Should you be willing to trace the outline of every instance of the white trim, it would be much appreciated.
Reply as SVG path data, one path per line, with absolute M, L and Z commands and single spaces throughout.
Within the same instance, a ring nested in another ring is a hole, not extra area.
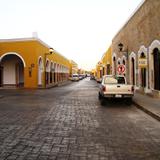
M 38 85 L 42 85 L 42 74 L 44 70 L 43 58 L 40 56 L 38 58 Z M 39 63 L 40 61 L 41 59 L 41 64 Z
M 143 45 L 142 45 L 139 50 L 138 53 L 138 61 L 139 63 L 139 59 L 142 53 L 144 53 L 144 54 L 147 60 L 148 58 L 148 49 Z M 147 64 L 146 69 L 146 87 L 144 89 L 145 92 L 147 92 L 149 87 L 148 84 L 149 81 L 148 76 L 149 72 L 148 69 L 148 65 L 150 64 Z M 141 69 L 138 64 L 138 80 L 139 84 L 138 82 L 138 87 L 141 87 Z
M 117 65 L 116 59 L 117 61 L 117 57 L 116 53 L 113 53 L 112 56 L 112 75 L 116 75 L 115 70 L 117 71 L 117 67 L 116 69 L 117 66 L 114 66 L 114 61 L 113 60 L 115 57 L 115 64 Z
M 123 64 L 123 59 L 125 62 L 125 67 L 126 65 L 127 60 L 126 56 L 123 55 L 121 58 L 121 64 Z
M 37 41 L 43 45 L 44 46 L 48 48 L 48 49 L 52 47 L 50 46 L 44 42 L 40 39 L 35 37 L 30 37 L 32 38 L 20 38 L 6 39 L 0 39 L 0 42 L 21 42 L 25 41 L 23 42 L 33 41 Z
M 147 52 L 147 48 L 143 45 L 142 45 L 139 50 L 138 53 L 138 60 L 140 57 L 142 52 L 145 54 L 146 58 L 148 57 Z
M 113 53 L 112 56 L 112 61 L 114 57 L 117 58 L 117 57 L 116 53 Z
M 15 52 L 8 52 L 4 54 L 2 55 L 1 55 L 0 59 L 0 63 L 2 59 L 7 55 L 15 55 L 19 57 L 22 61 L 25 69 L 26 65 L 26 64 L 22 56 L 19 54 Z
M 40 39 L 36 37 L 32 37 L 28 38 L 20 38 L 6 39 L 0 39 L 0 43 L 9 42 L 7 43 L 14 42 L 25 42 L 32 41 L 36 41 L 43 45 L 44 46 L 49 49 L 49 48 L 53 48 L 52 47 L 44 42 Z M 69 61 L 67 58 L 54 49 L 54 53 L 59 55 L 60 56 L 64 59 L 68 61 Z
M 54 64 L 55 72 L 57 72 L 57 63 L 55 62 Z
M 121 58 L 118 58 L 116 63 L 118 64 L 116 65 L 120 65 L 118 63 L 119 61 L 121 66 Z
M 47 59 L 45 64 L 46 72 L 50 72 L 50 61 L 51 60 Z M 48 62 L 48 67 L 47 64 L 47 60 Z
M 132 57 L 134 60 L 134 72 L 135 70 L 134 76 L 135 86 L 137 86 L 137 83 L 136 78 L 137 80 L 136 67 L 137 62 L 136 59 L 136 53 L 132 52 L 131 53 L 129 56 L 129 79 L 131 84 L 131 82 L 132 76 L 131 78 L 132 74 L 131 75 L 132 71 L 131 68 L 132 70 L 131 64 L 132 66 Z
M 160 41 L 158 40 L 154 40 L 149 47 L 149 53 L 152 53 L 155 48 L 158 48 L 160 51 Z
M 38 68 L 39 66 L 39 61 L 41 58 L 42 64 L 42 65 L 41 68 L 42 66 L 41 70 L 45 70 L 44 69 L 43 59 L 42 56 L 39 56 L 38 59 Z
M 125 70 L 123 74 L 127 75 L 126 74 L 127 72 L 127 67 L 126 66 L 127 60 L 126 56 L 123 55 L 121 58 L 121 65 L 124 65 L 125 69 Z M 123 63 L 123 59 L 125 62 L 125 66 Z

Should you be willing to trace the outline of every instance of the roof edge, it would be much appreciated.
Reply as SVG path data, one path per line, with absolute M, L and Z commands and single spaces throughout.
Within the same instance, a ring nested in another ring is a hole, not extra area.
M 3 42 L 22 42 L 33 41 L 37 41 L 43 45 L 44 46 L 48 48 L 48 49 L 51 48 L 52 48 L 52 47 L 40 39 L 36 37 L 30 37 L 26 38 L 20 38 L 6 39 L 0 39 L 0 43 Z M 54 51 L 57 55 L 58 54 L 67 60 L 70 60 L 63 55 L 54 49 Z
M 142 6 L 146 1 L 147 0 L 142 0 L 133 12 L 128 18 L 126 22 L 121 26 L 123 27 L 120 27 L 120 28 L 115 35 L 112 40 L 113 42 L 113 40 L 121 31 L 128 23 L 130 20 Z

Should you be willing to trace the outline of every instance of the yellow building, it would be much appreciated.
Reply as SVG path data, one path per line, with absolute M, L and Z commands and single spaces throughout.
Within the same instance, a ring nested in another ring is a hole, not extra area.
M 70 60 L 70 76 L 72 76 L 72 74 L 78 74 L 78 64 L 72 60 Z
M 0 86 L 2 87 L 9 86 L 29 88 L 44 88 L 53 86 L 68 80 L 70 64 L 70 61 L 66 58 L 53 49 L 53 51 L 49 50 L 51 47 L 44 43 L 44 42 L 37 38 L 23 38 L 21 39 L 0 40 Z
M 103 77 L 102 76 L 107 74 L 108 75 L 112 73 L 111 71 L 112 67 L 111 69 L 112 63 L 112 56 L 111 45 L 108 49 L 103 55 L 100 61 L 97 63 L 96 68 L 96 80 L 99 81 L 101 81 L 99 80 Z
M 101 61 L 102 63 L 102 68 L 103 66 L 102 71 L 102 75 L 108 74 L 107 75 L 111 74 L 112 59 L 112 55 L 111 46 L 110 46 L 107 51 L 106 51 L 102 57 Z
M 96 77 L 96 69 L 92 69 L 91 71 L 91 75 L 95 77 Z

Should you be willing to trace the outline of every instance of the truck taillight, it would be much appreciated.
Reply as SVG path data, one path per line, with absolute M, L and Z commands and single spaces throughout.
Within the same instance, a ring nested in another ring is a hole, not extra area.
M 132 86 L 131 89 L 132 92 L 134 92 L 134 86 Z
M 102 86 L 102 90 L 105 91 L 106 91 L 106 87 L 104 86 Z

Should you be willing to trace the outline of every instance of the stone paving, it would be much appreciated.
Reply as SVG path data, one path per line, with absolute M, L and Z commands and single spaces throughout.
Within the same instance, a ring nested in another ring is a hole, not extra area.
M 69 85 L 46 90 L 41 90 L 33 92 L 25 91 L 24 92 L 4 94 L 5 96 L 0 99 L 0 160 L 160 160 L 160 123 L 151 117 L 139 110 L 134 105 L 128 106 L 121 101 L 109 102 L 105 106 L 101 106 L 97 97 L 97 84 L 93 81 L 86 80 L 73 83 Z

